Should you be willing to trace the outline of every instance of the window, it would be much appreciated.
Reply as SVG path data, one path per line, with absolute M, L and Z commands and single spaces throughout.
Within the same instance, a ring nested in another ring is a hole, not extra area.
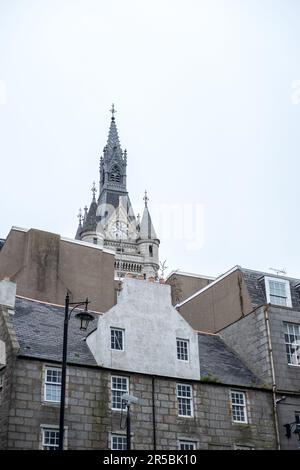
M 42 446 L 43 450 L 58 450 L 59 444 L 59 431 L 58 429 L 48 428 L 42 428 Z
M 242 423 L 247 423 L 246 398 L 246 396 L 244 392 L 236 391 L 237 390 L 233 390 L 230 392 L 231 396 L 231 400 L 232 416 L 233 422 Z
M 46 401 L 58 403 L 60 402 L 61 388 L 61 369 L 57 368 L 48 368 L 48 366 L 45 370 L 45 379 L 44 396 L 44 400 Z
M 271 304 L 283 306 L 292 307 L 292 306 L 289 281 L 277 278 L 265 277 L 266 294 L 267 300 Z
M 129 381 L 127 377 L 113 376 L 112 376 L 111 380 L 112 402 L 112 409 L 115 410 L 121 410 L 122 408 L 122 395 L 129 392 Z M 125 403 L 123 401 L 123 409 L 127 408 L 126 407 Z
M 97 238 L 95 237 L 93 237 L 93 244 L 97 244 Z
M 127 440 L 126 436 L 114 434 L 112 435 L 111 436 L 111 450 L 127 450 Z
M 197 445 L 195 441 L 188 441 L 180 440 L 179 443 L 179 450 L 196 450 L 197 446 Z
M 149 247 L 149 253 L 150 257 L 153 257 L 153 248 L 151 244 Z
M 111 349 L 116 350 L 124 350 L 124 330 L 121 329 L 111 328 Z
M 300 324 L 286 323 L 284 324 L 285 332 L 285 339 L 287 358 L 289 365 L 295 365 L 300 366 Z
M 189 360 L 189 340 L 177 339 L 177 358 L 178 360 L 187 361 Z
M 181 384 L 177 384 L 177 389 L 178 411 L 178 415 L 184 417 L 192 417 L 193 415 L 192 389 L 191 385 Z

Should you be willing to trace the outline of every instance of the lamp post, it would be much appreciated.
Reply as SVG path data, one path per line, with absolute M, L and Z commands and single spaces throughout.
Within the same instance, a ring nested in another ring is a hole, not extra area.
M 59 433 L 59 445 L 58 449 L 63 451 L 64 431 L 64 422 L 65 400 L 66 379 L 67 357 L 67 352 L 68 330 L 69 321 L 72 313 L 77 307 L 85 305 L 84 311 L 76 314 L 75 317 L 80 320 L 80 330 L 86 330 L 88 326 L 89 322 L 94 320 L 94 317 L 88 312 L 87 307 L 89 302 L 87 297 L 85 301 L 77 302 L 70 302 L 69 296 L 68 292 L 65 299 L 65 315 L 64 324 L 63 345 L 62 366 L 61 389 L 60 410 Z M 74 306 L 69 312 L 69 307 L 74 304 Z

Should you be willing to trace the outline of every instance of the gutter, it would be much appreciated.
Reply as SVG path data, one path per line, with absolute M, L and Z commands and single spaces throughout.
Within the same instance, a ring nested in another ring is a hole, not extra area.
M 281 448 L 280 442 L 279 425 L 277 405 L 277 399 L 276 397 L 277 389 L 275 373 L 274 362 L 273 351 L 270 330 L 269 313 L 268 308 L 269 310 L 269 305 L 264 305 L 264 313 L 267 335 L 268 343 L 268 347 L 270 363 L 271 367 L 272 385 L 273 406 L 276 438 L 277 449 L 280 450 Z

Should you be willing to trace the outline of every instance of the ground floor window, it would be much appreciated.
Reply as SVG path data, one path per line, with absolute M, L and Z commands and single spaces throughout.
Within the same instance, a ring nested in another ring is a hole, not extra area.
M 114 450 L 127 450 L 127 439 L 125 435 L 112 434 L 111 437 L 111 449 Z
M 46 428 L 42 428 L 42 446 L 43 450 L 58 450 L 59 444 L 59 430 L 54 428 L 48 428 L 44 427 Z

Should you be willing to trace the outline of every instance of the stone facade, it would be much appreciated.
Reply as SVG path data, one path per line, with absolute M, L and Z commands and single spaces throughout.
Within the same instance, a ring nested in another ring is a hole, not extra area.
M 0 339 L 5 345 L 5 363 L 2 369 L 0 366 L 0 378 L 1 382 L 0 395 L 0 449 L 4 449 L 8 448 L 9 413 L 11 405 L 11 397 L 13 392 L 14 370 L 15 372 L 17 354 L 19 350 L 19 343 L 10 324 L 8 308 L 0 305 Z
M 236 350 L 242 359 L 255 371 L 258 376 L 262 378 L 266 385 L 271 388 L 274 382 L 274 389 L 279 400 L 276 410 L 278 417 L 280 441 L 281 448 L 286 449 L 295 449 L 299 448 L 299 442 L 297 438 L 293 433 L 290 439 L 287 439 L 284 424 L 295 422 L 295 415 L 300 413 L 300 366 L 288 365 L 285 342 L 284 325 L 285 322 L 289 323 L 300 324 L 300 313 L 289 308 L 281 307 L 272 305 L 258 308 L 253 312 L 242 319 L 223 329 L 220 333 L 222 337 L 230 347 Z M 265 309 L 267 309 L 270 328 L 270 346 L 268 339 L 268 333 L 266 322 Z M 274 366 L 274 375 L 272 375 L 271 352 Z
M 237 424 L 232 422 L 229 395 L 230 387 L 219 384 L 195 382 L 186 382 L 193 386 L 193 396 L 194 416 L 190 418 L 178 417 L 176 390 L 177 380 L 160 377 L 154 377 L 154 389 L 156 450 L 176 450 L 180 440 L 188 440 L 196 442 L 199 449 L 232 449 L 237 445 L 252 447 L 259 449 L 275 449 L 275 443 L 271 396 L 269 392 L 257 389 L 246 390 L 248 407 L 249 424 Z M 120 411 L 111 411 L 111 375 L 121 375 L 116 371 L 103 370 L 97 367 L 80 367 L 72 365 L 68 368 L 65 422 L 67 437 L 66 443 L 68 449 L 110 449 L 110 434 L 126 435 L 125 431 L 120 430 Z M 59 405 L 43 402 L 43 381 L 44 367 L 51 364 L 36 360 L 19 358 L 14 369 L 8 428 L 7 448 L 3 440 L 4 448 L 13 449 L 41 449 L 41 426 L 57 426 L 59 421 Z M 130 392 L 139 398 L 139 403 L 132 406 L 132 448 L 136 450 L 143 449 L 154 449 L 152 388 L 153 377 L 142 374 L 125 374 L 120 374 L 129 377 Z

